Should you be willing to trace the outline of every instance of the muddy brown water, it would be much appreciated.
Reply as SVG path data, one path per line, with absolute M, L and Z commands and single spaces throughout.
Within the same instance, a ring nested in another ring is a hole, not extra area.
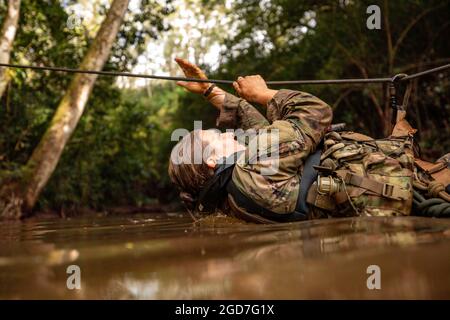
M 450 220 L 443 220 L 411 217 L 403 218 L 352 218 L 269 225 L 244 224 L 225 217 L 214 217 L 195 223 L 182 213 L 123 216 L 36 220 L 21 222 L 4 222 L 0 224 L 0 298 L 5 299 L 266 299 L 413 299 L 450 298 Z M 68 290 L 66 269 L 72 264 L 80 267 L 81 289 Z M 369 265 L 379 265 L 381 289 L 368 290 L 367 285 Z

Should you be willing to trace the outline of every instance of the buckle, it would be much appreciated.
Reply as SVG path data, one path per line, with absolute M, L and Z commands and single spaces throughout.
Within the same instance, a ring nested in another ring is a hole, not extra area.
M 383 183 L 382 196 L 389 198 L 392 198 L 393 193 L 394 189 L 394 186 L 386 183 L 384 185 Z
M 332 175 L 333 171 L 334 170 L 330 167 L 315 165 L 313 165 L 313 168 L 317 171 L 325 176 L 327 176 Z
M 344 177 L 343 180 L 346 184 L 352 184 L 351 181 L 353 177 L 353 174 L 350 172 L 346 172 Z

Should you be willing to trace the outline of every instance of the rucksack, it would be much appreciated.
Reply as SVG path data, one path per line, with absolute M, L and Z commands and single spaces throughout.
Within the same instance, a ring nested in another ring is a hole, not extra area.
M 374 139 L 365 135 L 348 131 L 344 132 L 330 132 L 326 134 L 324 141 L 324 151 L 321 157 L 321 165 L 315 168 L 319 171 L 319 177 L 308 192 L 307 202 L 312 206 L 312 213 L 310 218 L 356 216 L 406 216 L 410 214 L 413 200 L 413 173 L 414 167 L 413 136 L 415 129 L 411 130 L 394 130 L 393 135 L 384 139 Z

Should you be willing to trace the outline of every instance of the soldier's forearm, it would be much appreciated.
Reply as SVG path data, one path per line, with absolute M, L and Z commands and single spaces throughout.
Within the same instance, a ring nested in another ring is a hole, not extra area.
M 278 91 L 278 90 L 267 89 L 267 90 L 260 91 L 254 98 L 253 100 L 257 103 L 265 107 L 266 107 L 269 101 L 275 96 Z
M 215 107 L 220 111 L 222 108 L 224 103 L 225 97 L 225 91 L 218 87 L 214 87 L 210 94 L 208 95 L 207 100 Z

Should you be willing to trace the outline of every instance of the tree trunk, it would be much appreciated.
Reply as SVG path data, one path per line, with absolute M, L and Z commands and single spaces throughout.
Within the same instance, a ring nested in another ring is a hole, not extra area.
M 20 5 L 21 1 L 19 0 L 9 0 L 8 3 L 7 13 L 4 20 L 0 35 L 0 63 L 10 63 L 10 54 L 15 36 L 18 26 Z M 10 79 L 6 68 L 2 67 L 0 69 L 0 99 L 4 93 Z
M 24 175 L 19 187 L 19 191 L 21 203 L 21 214 L 31 211 L 37 201 L 40 194 L 54 171 L 66 144 L 73 132 L 84 110 L 86 103 L 94 85 L 97 75 L 87 74 L 76 74 L 72 80 L 67 91 L 62 99 L 50 124 L 43 137 L 31 156 L 23 171 Z M 108 57 L 128 6 L 129 0 L 114 0 L 92 44 L 79 67 L 86 70 L 101 70 Z M 17 210 L 10 210 L 10 212 L 0 212 L 0 216 L 17 218 Z M 18 202 L 17 195 L 10 198 L 14 201 Z

